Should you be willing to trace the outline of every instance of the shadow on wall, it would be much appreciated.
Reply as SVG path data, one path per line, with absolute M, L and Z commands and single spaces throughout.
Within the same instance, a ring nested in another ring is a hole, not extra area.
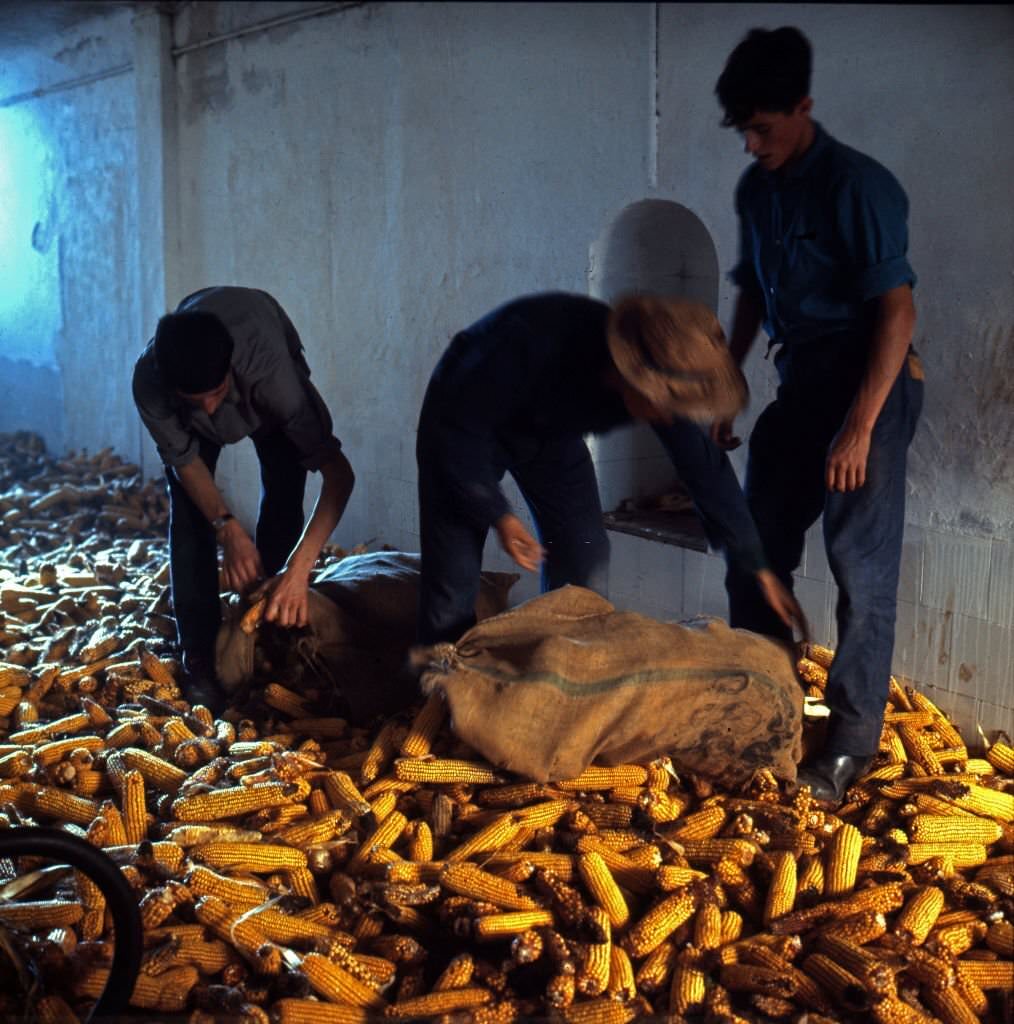
M 702 302 L 717 312 L 719 288 L 719 264 L 716 248 L 705 225 L 691 210 L 674 201 L 650 199 L 629 204 L 611 221 L 590 249 L 589 290 L 591 295 L 609 303 L 630 292 L 651 293 Z M 603 508 L 611 511 L 625 498 L 642 499 L 672 490 L 675 474 L 656 437 L 646 425 L 640 424 L 591 439 L 590 446 L 597 468 Z

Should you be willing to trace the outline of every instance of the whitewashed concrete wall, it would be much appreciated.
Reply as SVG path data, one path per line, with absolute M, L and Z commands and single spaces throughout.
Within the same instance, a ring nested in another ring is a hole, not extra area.
M 1014 226 L 1007 188 L 1014 165 L 1010 135 L 1014 17 L 1009 7 L 945 6 L 372 3 L 247 33 L 243 29 L 317 4 L 208 3 L 186 6 L 172 27 L 175 114 L 159 170 L 174 194 L 176 239 L 160 253 L 167 305 L 194 288 L 218 282 L 266 287 L 289 309 L 357 473 L 358 489 L 335 539 L 418 546 L 413 431 L 427 376 L 450 334 L 505 299 L 541 288 L 588 290 L 592 248 L 624 209 L 646 198 L 679 202 L 703 222 L 725 271 L 735 259 L 732 190 L 745 161 L 734 133 L 721 129 L 712 86 L 731 47 L 754 25 L 798 24 L 814 42 L 816 114 L 833 134 L 879 158 L 896 172 L 911 197 L 912 260 L 920 276 L 918 344 L 928 368 L 927 409 L 912 453 L 896 669 L 922 682 L 965 724 L 1014 730 L 1011 666 L 1014 625 L 1014 429 L 1010 385 Z M 128 369 L 153 327 L 149 295 L 151 195 L 138 210 L 137 175 L 150 187 L 148 112 L 134 125 L 142 95 L 131 71 L 35 99 L 23 95 L 68 78 L 148 60 L 125 9 L 12 51 L 0 40 L 0 131 L 23 141 L 23 152 L 2 166 L 23 204 L 0 219 L 0 257 L 23 274 L 20 293 L 0 293 L 0 368 L 31 395 L 43 385 L 52 410 L 0 408 L 0 429 L 41 425 L 58 445 L 115 446 L 158 471 L 129 401 Z M 615 535 L 610 594 L 617 603 L 666 617 L 726 612 L 719 559 Z M 815 533 L 798 576 L 800 593 L 821 638 L 834 643 L 833 588 Z M 256 475 L 250 446 L 236 446 L 222 459 L 220 480 L 249 521 L 257 503 Z M 757 355 L 748 366 L 754 398 L 746 428 L 773 392 L 772 369 Z M 602 489 L 612 500 L 627 470 L 602 461 Z M 733 294 L 723 280 L 718 311 L 727 323 Z M 506 567 L 491 543 L 489 564 Z M 516 595 L 535 592 L 527 576 Z

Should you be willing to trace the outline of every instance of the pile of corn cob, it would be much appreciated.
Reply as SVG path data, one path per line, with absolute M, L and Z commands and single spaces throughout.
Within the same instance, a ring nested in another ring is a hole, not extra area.
M 678 1021 L 1004 1021 L 1014 986 L 1014 748 L 998 741 L 977 758 L 930 700 L 892 681 L 879 759 L 834 814 L 814 806 L 805 790 L 791 799 L 763 772 L 743 792 L 724 792 L 660 759 L 648 764 L 590 768 L 579 777 L 541 785 L 506 776 L 453 737 L 439 696 L 368 731 L 317 714 L 328 694 L 290 691 L 282 679 L 267 681 L 256 705 L 219 718 L 181 701 L 167 639 L 163 543 L 147 540 L 146 556 L 127 555 L 137 536 L 76 540 L 72 556 L 58 530 L 51 551 L 22 551 L 20 570 L 1 581 L 0 663 L 0 825 L 57 824 L 107 851 L 136 891 L 145 929 L 145 955 L 130 1003 L 150 1015 L 287 1024 L 348 1024 L 390 1018 L 472 1024 L 552 1017 L 574 1024 L 613 1024 L 656 1015 Z M 63 1024 L 82 1017 L 108 977 L 113 937 L 101 894 L 81 873 L 24 859 L 0 864 L 0 930 L 39 973 L 39 1019 Z M 0 950 L 0 1016 L 24 1010 L 13 962 Z M 815 694 L 822 687 L 832 652 L 811 646 L 799 668 Z M 0 509 L 22 508 L 38 490 L 24 481 L 0 496 Z

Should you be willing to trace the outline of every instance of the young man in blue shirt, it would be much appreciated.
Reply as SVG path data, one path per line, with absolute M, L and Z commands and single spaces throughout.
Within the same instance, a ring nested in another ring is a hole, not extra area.
M 526 570 L 542 569 L 543 590 L 573 583 L 604 592 L 609 551 L 593 464 L 584 437 L 639 419 L 651 423 L 695 500 L 712 543 L 751 580 L 790 636 L 793 622 L 806 629 L 798 604 L 769 568 L 729 459 L 698 424 L 739 411 L 746 402 L 746 383 L 730 358 L 717 317 L 701 304 L 634 295 L 614 307 L 582 295 L 547 293 L 522 297 L 501 306 L 455 336 L 434 371 L 422 406 L 417 437 L 421 536 L 420 641 L 454 641 L 473 624 L 483 547 L 490 526 L 495 529 L 504 551 Z M 499 485 L 505 471 L 513 475 L 534 517 L 540 538 L 533 538 L 509 505 Z
M 755 162 L 743 173 L 735 194 L 740 233 L 739 260 L 731 275 L 738 289 L 729 344 L 735 362 L 742 364 L 761 325 L 769 336 L 780 381 L 776 398 L 761 414 L 750 437 L 745 492 L 771 566 L 787 588 L 802 556 L 806 529 L 822 515 L 827 559 L 839 590 L 837 650 L 825 695 L 831 712 L 824 748 L 799 774 L 818 799 L 838 803 L 878 750 L 891 666 L 904 518 L 906 455 L 922 405 L 922 370 L 911 345 L 915 319 L 912 291 L 916 278 L 907 260 L 907 197 L 894 176 L 876 161 L 834 140 L 811 116 L 811 45 L 795 27 L 770 31 L 755 29 L 734 49 L 715 88 L 728 126 L 736 127 Z M 762 602 L 754 581 L 732 566 L 727 575 L 731 625 L 787 639 L 785 627 Z M 713 425 L 713 440 L 726 449 L 739 445 L 727 420 Z

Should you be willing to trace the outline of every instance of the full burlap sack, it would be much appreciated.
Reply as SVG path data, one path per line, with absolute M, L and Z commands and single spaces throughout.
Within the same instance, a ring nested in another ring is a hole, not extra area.
M 680 768 L 734 784 L 747 781 L 757 769 L 768 768 L 779 778 L 794 782 L 801 748 L 803 694 L 788 650 L 758 635 L 731 628 L 719 619 L 667 624 L 639 614 L 616 611 L 608 601 L 584 588 L 567 587 L 542 595 L 469 630 L 456 645 L 442 644 L 424 650 L 430 662 L 420 681 L 425 693 L 442 689 L 448 701 L 453 731 L 497 766 L 542 782 L 576 776 L 594 761 L 607 764 L 645 761 L 666 752 Z
M 216 671 L 224 689 L 230 693 L 259 681 L 283 681 L 290 688 L 326 689 L 334 695 L 334 709 L 356 722 L 365 722 L 379 714 L 390 714 L 412 703 L 419 696 L 417 679 L 408 667 L 408 653 L 416 634 L 420 555 L 414 553 L 384 551 L 346 557 L 317 575 L 309 592 L 309 626 L 301 630 L 282 629 L 264 622 L 253 635 L 244 634 L 239 624 L 247 606 L 235 595 L 225 603 L 216 645 Z M 479 621 L 504 610 L 517 574 L 483 572 L 475 610 Z

